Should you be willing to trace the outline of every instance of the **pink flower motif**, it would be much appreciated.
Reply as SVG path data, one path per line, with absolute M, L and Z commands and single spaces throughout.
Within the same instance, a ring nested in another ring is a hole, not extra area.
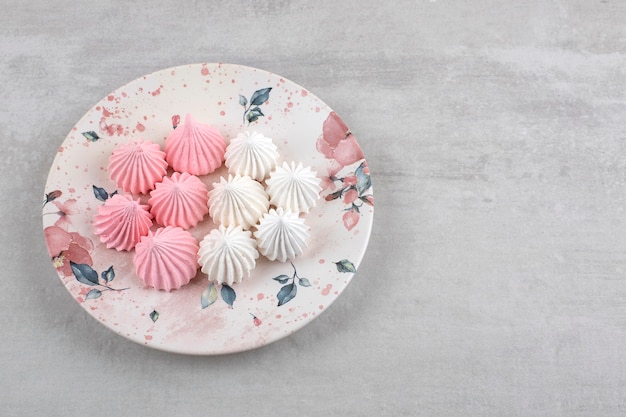
M 328 190 L 333 191 L 336 187 L 336 186 L 334 182 L 329 176 L 326 176 L 321 178 L 320 187 L 321 185 L 322 191 L 324 191 Z
M 45 228 L 44 233 L 49 253 L 53 261 L 55 268 L 65 276 L 69 276 L 73 275 L 71 268 L 70 261 L 79 264 L 87 264 L 91 266 L 93 263 L 90 253 L 93 249 L 93 244 L 90 239 L 84 237 L 75 232 L 69 232 L 55 225 Z
M 343 223 L 345 227 L 348 231 L 352 230 L 358 223 L 360 218 L 360 215 L 356 209 L 352 208 L 352 209 L 346 211 L 343 216 Z
M 331 190 L 329 191 L 334 191 L 336 187 L 335 181 L 337 180 L 337 174 L 343 167 L 333 160 L 330 161 L 330 166 L 328 167 L 327 176 L 321 176 L 321 184 L 322 191 Z
M 351 188 L 345 193 L 344 198 L 344 203 L 347 204 L 352 204 L 358 197 L 358 193 L 356 189 L 352 188 Z
M 344 186 L 355 186 L 357 183 L 357 177 L 354 175 L 349 175 L 343 179 L 343 182 Z
M 318 139 L 316 145 L 317 150 L 323 154 L 328 159 L 334 160 L 342 166 L 347 166 L 364 158 L 363 152 L 348 128 L 335 112 L 331 112 L 323 124 L 323 130 L 322 134 Z
M 74 199 L 69 199 L 62 203 L 57 200 L 51 202 L 60 210 L 56 213 L 59 215 L 59 219 L 55 222 L 55 226 L 64 226 L 66 227 L 72 223 L 69 217 L 71 215 L 77 214 L 79 212 L 75 208 L 77 201 Z

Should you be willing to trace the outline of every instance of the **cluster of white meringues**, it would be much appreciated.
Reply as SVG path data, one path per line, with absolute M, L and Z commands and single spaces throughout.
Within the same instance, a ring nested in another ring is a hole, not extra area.
M 288 261 L 303 253 L 309 238 L 309 230 L 300 214 L 306 214 L 316 204 L 321 190 L 320 180 L 311 168 L 292 162 L 277 166 L 278 152 L 271 139 L 257 132 L 245 132 L 232 139 L 226 150 L 225 163 L 229 171 L 228 178 L 221 177 L 209 193 L 209 214 L 218 227 L 205 236 L 200 245 L 198 254 L 201 267 L 210 280 L 229 285 L 247 278 L 255 267 L 259 253 L 270 260 Z

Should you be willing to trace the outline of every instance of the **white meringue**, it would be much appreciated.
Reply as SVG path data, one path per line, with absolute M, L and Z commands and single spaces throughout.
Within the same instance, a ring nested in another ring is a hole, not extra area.
M 208 275 L 208 280 L 231 285 L 237 283 L 250 276 L 250 271 L 254 269 L 259 255 L 256 246 L 256 242 L 251 236 L 251 231 L 244 231 L 240 226 L 218 227 L 204 237 L 200 244 L 198 255 L 202 272 Z
M 302 163 L 291 162 L 291 164 L 284 162 L 282 167 L 278 166 L 270 175 L 266 182 L 267 187 L 266 190 L 270 197 L 270 203 L 274 205 L 296 213 L 308 213 L 309 210 L 316 205 L 321 189 L 320 183 L 321 181 L 310 167 L 303 167 Z
M 302 254 L 309 238 L 309 227 L 305 225 L 304 220 L 295 213 L 281 208 L 272 209 L 261 218 L 257 230 L 254 234 L 257 240 L 258 251 L 270 260 L 277 260 L 281 262 L 292 260 L 298 255 Z
M 272 141 L 272 139 L 256 132 L 251 133 L 247 131 L 244 133 L 239 133 L 236 137 L 232 139 L 225 152 L 225 164 L 231 174 L 247 175 L 258 181 L 263 181 L 275 167 L 278 156 L 277 148 Z
M 220 177 L 220 182 L 213 184 L 213 189 L 209 191 L 209 213 L 215 223 L 223 225 L 227 227 L 231 225 L 240 225 L 245 230 L 256 224 L 261 216 L 269 209 L 269 202 L 267 194 L 261 184 L 248 176 L 235 176 L 229 175 L 227 179 Z

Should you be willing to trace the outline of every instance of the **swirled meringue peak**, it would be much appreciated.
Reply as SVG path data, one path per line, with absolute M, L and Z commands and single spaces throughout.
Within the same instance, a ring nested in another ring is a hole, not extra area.
M 186 172 L 182 173 L 175 172 L 169 177 L 164 177 L 162 181 L 156 184 L 155 188 L 150 194 L 150 198 L 148 202 L 151 207 L 150 211 L 153 215 L 157 223 L 163 226 L 177 226 L 187 229 L 198 224 L 208 212 L 207 199 L 208 201 L 208 188 L 199 178 Z
M 127 251 L 132 250 L 142 237 L 147 235 L 152 225 L 152 216 L 148 210 L 149 206 L 140 204 L 139 199 L 133 200 L 132 196 L 127 194 L 116 194 L 106 200 L 104 205 L 100 206 L 93 222 L 95 233 L 108 248 L 114 248 L 119 251 L 125 250 Z
M 208 279 L 217 283 L 231 285 L 236 282 L 240 282 L 244 279 L 249 277 L 256 264 L 256 260 L 259 256 L 256 246 L 256 242 L 249 231 L 245 231 L 239 226 L 233 226 L 225 227 L 221 225 L 212 231 L 201 240 L 198 254 L 202 272 L 208 275 Z
M 270 175 L 266 182 L 267 187 L 266 190 L 269 195 L 271 204 L 291 211 L 295 213 L 308 213 L 309 210 L 316 205 L 321 189 L 320 183 L 321 181 L 310 167 L 305 167 L 300 163 L 291 162 L 290 164 L 284 161 L 282 167 L 278 166 Z
M 247 131 L 237 135 L 226 148 L 225 157 L 225 164 L 231 174 L 247 175 L 258 181 L 263 181 L 275 166 L 278 155 L 277 148 L 272 141 L 272 139 L 256 132 L 251 133 Z
M 128 192 L 135 194 L 139 193 L 144 194 L 153 189 L 156 182 L 160 180 L 166 174 L 167 168 L 167 163 L 165 159 L 165 154 L 159 145 L 151 142 L 139 139 L 138 141 L 120 145 L 119 147 L 115 149 L 109 158 L 109 163 L 108 168 L 110 177 L 116 182 L 117 186 Z
M 179 227 L 168 226 L 157 230 L 147 236 L 142 237 L 140 242 L 136 245 L 134 260 L 137 276 L 141 278 L 146 285 L 160 290 L 171 291 L 179 288 L 189 283 L 191 279 L 195 277 L 198 267 L 198 243 L 191 233 Z
M 232 225 L 241 226 L 245 231 L 257 223 L 259 219 L 269 208 L 269 202 L 268 197 L 262 185 L 248 176 L 235 176 L 229 175 L 227 179 L 220 177 L 220 181 L 213 184 L 213 189 L 209 191 L 209 213 L 215 223 L 223 225 L 227 227 Z
M 225 141 L 218 129 L 207 124 L 196 122 L 190 114 L 187 114 L 184 124 L 180 125 L 174 130 L 170 134 L 165 143 L 165 155 L 166 160 L 175 171 L 182 172 L 186 172 L 193 175 L 205 175 L 212 172 L 223 164 L 226 145 Z
M 256 237 L 258 250 L 261 254 L 271 260 L 277 260 L 281 262 L 292 260 L 298 255 L 302 254 L 308 243 L 309 235 L 309 227 L 305 225 L 304 220 L 295 213 L 281 208 L 272 209 L 262 217 L 254 235 Z

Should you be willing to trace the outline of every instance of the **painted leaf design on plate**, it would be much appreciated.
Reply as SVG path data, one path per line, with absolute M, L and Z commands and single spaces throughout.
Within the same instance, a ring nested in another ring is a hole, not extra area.
M 289 276 L 283 274 L 273 278 L 273 280 L 275 280 L 279 282 L 281 284 L 286 284 L 290 278 Z
M 105 201 L 110 197 L 104 188 L 98 187 L 94 185 L 92 186 L 95 198 L 99 200 L 104 202 Z
M 86 295 L 84 300 L 95 299 L 99 298 L 102 294 L 102 293 L 100 290 L 96 289 L 91 289 Z
M 94 142 L 100 139 L 97 133 L 93 131 L 84 131 L 86 132 L 82 132 L 82 135 L 88 140 L 92 142 Z
M 115 277 L 115 272 L 113 266 L 110 266 L 109 268 L 101 273 L 101 278 L 107 283 L 112 282 Z
M 253 109 L 254 110 L 249 111 L 246 116 L 247 121 L 250 123 L 257 121 L 260 116 L 262 116 L 262 114 L 259 110 L 259 112 L 257 112 Z
M 222 299 L 231 307 L 229 308 L 233 308 L 233 305 L 236 298 L 236 294 L 234 290 L 229 286 L 225 284 L 223 284 L 221 289 L 221 293 Z
M 310 281 L 306 278 L 299 278 L 298 282 L 299 284 L 300 285 L 304 287 L 310 287 L 311 285 Z
M 251 97 L 250 101 L 251 105 L 256 106 L 261 105 L 266 102 L 269 98 L 269 94 L 272 89 L 272 87 L 267 87 L 269 88 L 258 89 L 260 90 L 255 91 Z
M 203 292 L 201 296 L 201 303 L 202 309 L 206 308 L 211 305 L 217 300 L 218 296 L 217 290 L 213 282 L 207 286 L 207 287 Z
M 370 175 L 364 172 L 365 168 L 364 163 L 361 163 L 354 173 L 357 179 L 357 184 L 356 184 L 359 195 L 360 195 L 364 192 L 371 187 L 371 179 Z
M 356 272 L 356 269 L 353 263 L 346 259 L 345 259 L 335 262 L 338 272 L 347 273 L 352 273 Z
M 297 292 L 297 285 L 293 282 L 286 285 L 281 288 L 277 295 L 278 301 L 278 306 L 282 306 L 291 300 L 296 296 Z
M 77 281 L 90 286 L 98 285 L 98 274 L 92 267 L 87 264 L 77 264 L 70 260 L 71 269 Z
M 240 94 L 238 100 L 240 105 L 244 108 L 243 121 L 249 124 L 256 121 L 261 117 L 266 116 L 263 112 L 260 107 L 269 100 L 269 94 L 273 87 L 267 87 L 255 91 L 252 95 L 249 101 L 246 97 Z

